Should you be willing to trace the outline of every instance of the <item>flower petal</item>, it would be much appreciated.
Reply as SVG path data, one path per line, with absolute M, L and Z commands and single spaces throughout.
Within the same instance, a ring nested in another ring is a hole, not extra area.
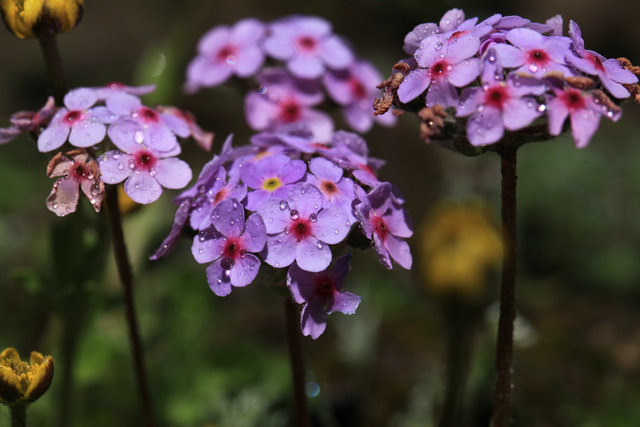
M 295 249 L 295 259 L 299 267 L 304 270 L 314 272 L 318 272 L 326 269 L 330 264 L 332 256 L 331 251 L 328 245 L 319 241 L 319 240 L 314 237 L 310 237 L 299 241 Z
M 142 204 L 148 204 L 157 200 L 162 193 L 162 188 L 156 179 L 147 174 L 149 173 L 141 172 L 139 173 L 133 173 L 127 180 L 124 185 L 125 191 L 130 198 L 136 202 Z
M 184 188 L 192 178 L 192 171 L 187 163 L 175 157 L 159 159 L 154 167 L 155 173 L 155 177 L 163 187 L 171 189 L 177 189 Z

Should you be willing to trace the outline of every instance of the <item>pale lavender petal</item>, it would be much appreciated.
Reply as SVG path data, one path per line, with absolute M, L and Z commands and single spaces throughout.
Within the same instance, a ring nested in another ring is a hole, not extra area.
M 625 87 L 609 78 L 605 73 L 601 73 L 599 76 L 602 84 L 614 97 L 619 98 L 625 98 L 630 96 L 629 91 Z
M 220 26 L 214 28 L 205 34 L 200 40 L 198 44 L 198 51 L 206 56 L 212 55 L 216 54 L 221 47 L 228 43 L 230 35 L 230 31 L 229 27 L 225 26 Z
M 245 98 L 245 117 L 251 128 L 255 130 L 262 130 L 268 128 L 278 113 L 278 106 L 270 101 L 265 97 L 257 92 L 250 92 Z
M 350 229 L 351 222 L 348 216 L 344 210 L 339 208 L 329 208 L 327 209 L 323 209 L 317 216 L 317 220 L 313 227 L 313 233 L 320 241 L 331 244 L 336 244 L 344 240 Z
M 241 77 L 247 77 L 256 73 L 264 61 L 264 52 L 257 46 L 249 46 L 239 50 L 236 54 L 237 60 L 235 68 L 235 73 Z
M 550 134 L 555 135 L 559 135 L 562 131 L 563 125 L 566 119 L 569 114 L 569 110 L 565 104 L 562 100 L 556 97 L 551 97 L 553 98 L 548 99 L 547 110 L 547 114 L 549 126 L 549 130 Z
M 236 200 L 232 199 L 228 199 L 219 203 L 212 212 L 211 217 L 211 221 L 215 228 L 227 238 L 235 238 L 240 236 L 245 228 L 244 211 L 243 205 Z
M 162 188 L 156 179 L 152 177 L 147 173 L 140 172 L 142 173 L 134 173 L 126 180 L 124 187 L 125 191 L 130 198 L 136 202 L 142 204 L 148 204 L 157 200 L 162 193 Z
M 110 96 L 106 99 L 105 103 L 108 109 L 112 111 L 113 113 L 124 116 L 127 116 L 137 109 L 142 105 L 140 99 L 133 95 L 125 93 L 117 93 Z
M 300 180 L 304 175 L 306 171 L 306 164 L 301 160 L 294 159 L 288 162 L 280 168 L 279 175 L 283 183 L 289 184 L 290 183 L 294 183 Z
M 412 257 L 409 246 L 405 241 L 397 238 L 391 235 L 387 235 L 384 243 L 389 252 L 389 254 L 399 265 L 408 270 L 411 269 L 412 263 Z
M 246 254 L 237 258 L 230 272 L 230 280 L 233 286 L 238 287 L 244 287 L 251 283 L 257 275 L 260 265 L 259 259 L 254 254 Z
M 256 253 L 262 251 L 266 243 L 266 227 L 262 217 L 258 214 L 253 214 L 246 220 L 244 233 L 242 237 L 242 243 L 246 251 Z
M 338 182 L 342 178 L 343 174 L 343 170 L 338 166 L 334 163 L 324 158 L 320 157 L 316 157 L 310 161 L 309 166 L 310 171 L 319 179 L 326 179 L 330 180 L 334 182 Z
M 98 160 L 100 168 L 101 178 L 106 184 L 116 184 L 121 182 L 129 176 L 132 172 L 128 165 L 129 160 L 131 160 L 131 156 L 117 151 L 111 151 L 100 156 Z
M 310 237 L 299 241 L 295 249 L 295 259 L 299 267 L 304 270 L 312 272 L 319 272 L 325 270 L 330 264 L 332 256 L 331 251 L 328 245 L 313 237 Z
M 412 236 L 413 232 L 410 227 L 408 218 L 407 213 L 404 209 L 392 209 L 390 213 L 386 217 L 386 224 L 389 232 L 395 236 L 403 238 L 407 238 Z
M 215 86 L 225 81 L 230 78 L 233 72 L 233 68 L 224 63 L 213 62 L 210 58 L 196 57 L 189 65 L 187 69 L 187 92 L 195 92 L 200 86 L 209 87 Z
M 361 297 L 352 293 L 348 292 L 335 292 L 334 295 L 333 304 L 329 309 L 329 313 L 335 312 L 337 311 L 349 315 L 355 314 L 356 310 L 358 306 L 361 301 Z
M 121 150 L 125 152 L 133 152 L 140 149 L 140 144 L 135 141 L 136 135 L 142 135 L 142 127 L 136 121 L 129 119 L 123 119 L 109 126 L 107 133 L 112 142 Z
M 504 128 L 500 111 L 492 107 L 486 107 L 482 112 L 478 112 L 470 117 L 467 123 L 467 138 L 472 145 L 477 146 L 493 143 L 501 139 L 504 133 Z
M 514 45 L 522 50 L 539 49 L 542 45 L 545 40 L 544 36 L 537 32 L 533 30 L 526 28 L 517 28 L 510 30 L 507 34 L 507 40 L 511 42 Z
M 340 105 L 347 105 L 353 102 L 354 97 L 351 88 L 350 77 L 350 72 L 344 71 L 339 72 L 327 72 L 323 78 L 324 86 L 332 99 Z
M 462 87 L 467 85 L 477 78 L 480 73 L 481 67 L 481 61 L 477 58 L 473 58 L 471 59 L 465 60 L 453 66 L 453 67 L 449 72 L 447 77 L 449 82 L 455 86 Z
M 208 283 L 212 291 L 217 295 L 222 297 L 227 295 L 231 293 L 231 282 L 230 277 L 227 277 L 224 270 L 221 265 L 221 261 L 217 260 L 209 266 L 206 270 L 206 274 Z
M 598 127 L 601 115 L 588 108 L 584 108 L 571 113 L 571 126 L 573 139 L 577 148 L 583 148 L 586 146 Z
M 111 112 L 106 106 L 96 106 L 91 109 L 91 115 L 101 121 L 103 123 L 110 124 L 115 122 L 121 117 Z
M 435 105 L 440 105 L 444 107 L 455 107 L 458 101 L 458 94 L 456 89 L 444 79 L 438 79 L 440 80 L 433 81 L 427 92 L 426 101 L 426 107 L 432 107 Z
M 293 75 L 300 78 L 311 79 L 320 77 L 324 71 L 324 65 L 319 57 L 310 55 L 297 55 L 287 63 L 287 67 Z
M 168 235 L 162 243 L 150 257 L 149 259 L 153 261 L 157 260 L 169 253 L 174 248 L 177 243 L 182 231 L 186 225 L 189 218 L 189 213 L 191 209 L 189 203 L 184 203 L 180 204 L 175 214 L 173 225 Z
M 262 253 L 264 261 L 271 266 L 278 268 L 287 267 L 295 260 L 298 243 L 295 237 L 290 233 L 281 233 L 271 236 L 267 236 L 267 241 L 265 249 Z
M 458 37 L 449 42 L 447 56 L 446 55 L 447 61 L 455 64 L 473 56 L 478 52 L 480 45 L 480 39 L 471 32 L 460 37 Z
M 294 53 L 294 46 L 292 40 L 291 35 L 287 34 L 279 34 L 275 33 L 266 39 L 264 43 L 264 47 L 267 53 L 271 56 L 277 59 L 285 60 L 291 57 Z
M 266 227 L 266 232 L 270 234 L 279 233 L 283 231 L 288 226 L 291 221 L 290 214 L 287 203 L 283 200 L 278 200 L 273 198 L 264 202 L 259 208 L 257 212 L 262 218 Z
M 374 248 L 378 256 L 379 261 L 388 269 L 392 269 L 393 267 L 388 251 L 384 244 L 380 239 L 377 233 L 373 233 Z
M 422 23 L 424 24 L 419 24 L 409 33 L 405 36 L 403 48 L 406 53 L 412 56 L 418 48 L 421 41 L 429 36 L 440 32 L 440 29 L 438 25 L 433 23 Z
M 617 82 L 625 84 L 632 84 L 638 82 L 638 78 L 630 71 L 624 68 L 620 62 L 616 59 L 607 59 L 603 64 L 605 70 L 607 75 L 612 79 Z
M 328 39 L 323 40 L 319 47 L 319 55 L 330 68 L 337 69 L 342 69 L 348 67 L 353 61 L 353 55 L 351 51 L 340 38 L 334 35 L 327 38 Z
M 531 99 L 521 98 L 510 98 L 505 104 L 502 113 L 503 122 L 505 127 L 510 130 L 517 130 L 525 127 L 535 120 L 541 114 L 538 110 L 538 102 Z
M 424 91 L 429 85 L 431 81 L 431 76 L 428 69 L 417 69 L 408 73 L 398 88 L 397 92 L 400 102 L 407 103 L 414 99 L 424 92 Z
M 192 171 L 187 163 L 177 158 L 171 158 L 159 159 L 154 168 L 155 172 L 155 177 L 163 187 L 171 189 L 177 189 L 184 188 L 192 178 Z
M 252 191 L 247 194 L 246 203 L 246 208 L 250 211 L 259 211 L 269 199 L 275 198 L 273 193 L 266 190 L 260 189 L 258 190 Z
M 419 66 L 427 68 L 439 61 L 446 56 L 448 49 L 448 42 L 446 36 L 439 34 L 435 34 L 421 41 L 420 46 L 414 55 L 415 58 Z
M 482 100 L 484 93 L 481 88 L 474 87 L 472 88 L 466 88 L 463 90 L 456 108 L 456 116 L 460 117 L 464 117 L 469 115 L 475 112 L 479 105 Z
M 288 271 L 287 278 L 287 285 L 295 301 L 301 305 L 314 298 L 315 290 L 315 285 L 314 280 L 317 276 L 316 274 L 300 269 L 294 261 Z
M 106 126 L 95 118 L 88 118 L 78 122 L 72 126 L 69 136 L 69 142 L 76 147 L 89 147 L 102 141 L 106 134 Z
M 178 116 L 171 114 L 161 113 L 160 116 L 164 124 L 173 132 L 177 135 L 183 138 L 189 137 L 191 133 L 189 125 L 184 119 Z
M 319 189 L 310 184 L 304 183 L 299 183 L 290 188 L 288 193 L 289 207 L 293 210 L 297 210 L 302 217 L 308 218 L 313 213 L 317 213 L 322 208 L 323 202 L 323 196 Z
M 584 55 L 585 51 L 584 47 L 584 43 L 579 25 L 574 21 L 570 19 L 569 28 L 569 35 L 572 40 L 574 48 L 579 55 Z
M 86 110 L 90 108 L 98 99 L 94 90 L 87 88 L 79 88 L 71 91 L 66 94 L 64 98 L 64 102 L 65 106 L 71 110 Z
M 264 36 L 266 29 L 265 24 L 258 20 L 253 18 L 239 20 L 233 27 L 231 37 L 234 42 L 243 44 L 244 45 L 248 45 L 256 43 Z
M 370 130 L 373 124 L 375 118 L 381 118 L 384 116 L 389 117 L 393 117 L 392 115 L 386 113 L 382 116 L 373 116 L 373 108 L 370 103 L 366 102 L 367 108 L 365 109 L 361 108 L 360 103 L 355 103 L 348 106 L 343 109 L 343 113 L 346 121 L 350 128 L 360 133 L 364 133 Z
M 207 263 L 220 258 L 223 253 L 226 240 L 214 227 L 208 227 L 208 228 L 199 232 L 193 239 L 191 250 L 195 260 L 199 263 Z
M 60 123 L 55 123 L 48 127 L 39 135 L 37 143 L 39 152 L 47 152 L 58 148 L 64 144 L 70 131 L 70 127 Z
M 328 141 L 331 137 L 334 127 L 333 122 L 329 115 L 323 112 L 309 109 L 302 111 L 301 117 L 301 121 L 305 123 L 309 128 L 312 131 L 314 139 L 319 142 Z
M 326 327 L 327 314 L 322 305 L 316 304 L 312 305 L 308 304 L 303 307 L 301 314 L 301 328 L 303 336 L 311 336 L 312 339 L 316 339 L 325 331 Z
M 507 68 L 520 67 L 525 61 L 525 53 L 519 49 L 513 46 L 506 44 L 498 43 L 491 46 L 496 51 L 496 55 L 501 66 Z
M 464 12 L 460 9 L 453 8 L 455 9 L 448 10 L 442 17 L 439 23 L 440 28 L 444 32 L 451 31 L 457 28 L 464 20 L 465 16 Z
M 160 123 L 156 123 L 148 128 L 145 132 L 144 142 L 148 146 L 159 151 L 167 152 L 173 150 L 179 144 L 174 134 L 167 127 Z

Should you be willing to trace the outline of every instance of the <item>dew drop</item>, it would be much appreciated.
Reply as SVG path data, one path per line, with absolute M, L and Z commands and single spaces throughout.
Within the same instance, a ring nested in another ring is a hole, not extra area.
M 198 251 L 199 254 L 203 254 L 204 250 L 203 248 L 199 248 Z
M 335 229 L 334 232 L 334 234 L 338 235 L 339 234 L 339 230 L 337 229 Z
M 534 64 L 530 64 L 528 68 L 531 73 L 536 73 L 538 70 L 538 66 Z
M 490 54 L 487 59 L 489 63 L 495 63 L 496 61 L 496 56 L 494 54 Z
M 135 162 L 133 160 L 129 160 L 128 163 L 129 169 L 135 169 Z
M 322 249 L 323 248 L 323 244 L 319 242 L 320 243 L 316 243 L 318 244 L 316 245 L 318 249 Z
M 117 169 L 120 170 L 120 171 L 124 169 L 124 164 L 121 162 L 120 161 L 117 165 Z
M 292 220 L 297 220 L 299 217 L 299 212 L 296 210 L 294 209 L 290 211 L 290 216 Z
M 312 222 L 316 222 L 317 220 L 317 215 L 314 213 L 312 213 L 311 215 L 310 213 L 309 220 Z
M 538 112 L 543 113 L 543 112 L 546 111 L 546 107 L 547 108 L 545 104 L 540 104 L 537 108 Z
M 274 265 L 276 268 L 280 266 L 280 263 L 278 262 L 274 262 Z
M 442 42 L 438 42 L 435 46 L 436 50 L 439 50 L 443 47 L 443 43 Z
M 119 152 L 114 152 L 116 153 L 113 153 L 112 157 L 114 160 L 118 160 L 120 157 L 121 156 Z
M 136 131 L 134 135 L 134 138 L 135 142 L 140 144 L 144 142 L 144 133 L 141 131 Z
M 152 178 L 153 177 L 157 174 L 156 173 L 155 169 L 151 168 L 153 169 L 150 169 L 149 174 Z
M 288 208 L 288 203 L 286 201 L 282 200 L 279 202 L 279 206 L 280 210 L 284 210 L 283 211 Z
M 53 209 L 57 209 L 58 208 L 58 204 L 57 203 L 53 203 L 52 206 Z
M 235 65 L 237 61 L 237 60 L 236 56 L 232 55 L 227 55 L 225 59 L 226 64 L 231 65 Z

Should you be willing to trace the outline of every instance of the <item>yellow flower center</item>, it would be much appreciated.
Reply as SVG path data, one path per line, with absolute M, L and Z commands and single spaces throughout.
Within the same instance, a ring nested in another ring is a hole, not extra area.
M 18 401 L 27 402 L 33 402 L 47 390 L 51 382 L 53 375 L 53 359 L 49 356 L 45 357 L 41 354 L 37 352 L 32 352 L 29 361 L 22 361 L 19 356 L 18 352 L 13 348 L 8 348 L 0 353 L 0 402 L 11 404 Z
M 282 181 L 277 177 L 273 177 L 265 180 L 262 185 L 262 188 L 268 191 L 272 192 L 274 191 L 283 185 Z

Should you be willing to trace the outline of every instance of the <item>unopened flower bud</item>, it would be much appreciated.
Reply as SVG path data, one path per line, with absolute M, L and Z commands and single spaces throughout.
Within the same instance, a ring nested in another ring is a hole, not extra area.
M 15 35 L 20 38 L 48 36 L 68 31 L 75 27 L 82 17 L 84 4 L 84 0 L 0 0 L 0 10 L 6 26 Z
M 54 367 L 54 363 L 51 356 L 44 357 L 41 353 L 35 352 L 31 353 L 29 361 L 22 361 L 19 356 L 18 352 L 13 348 L 7 348 L 0 353 L 0 402 L 10 405 L 21 403 L 30 403 L 36 400 L 46 392 L 49 387 L 53 377 Z

